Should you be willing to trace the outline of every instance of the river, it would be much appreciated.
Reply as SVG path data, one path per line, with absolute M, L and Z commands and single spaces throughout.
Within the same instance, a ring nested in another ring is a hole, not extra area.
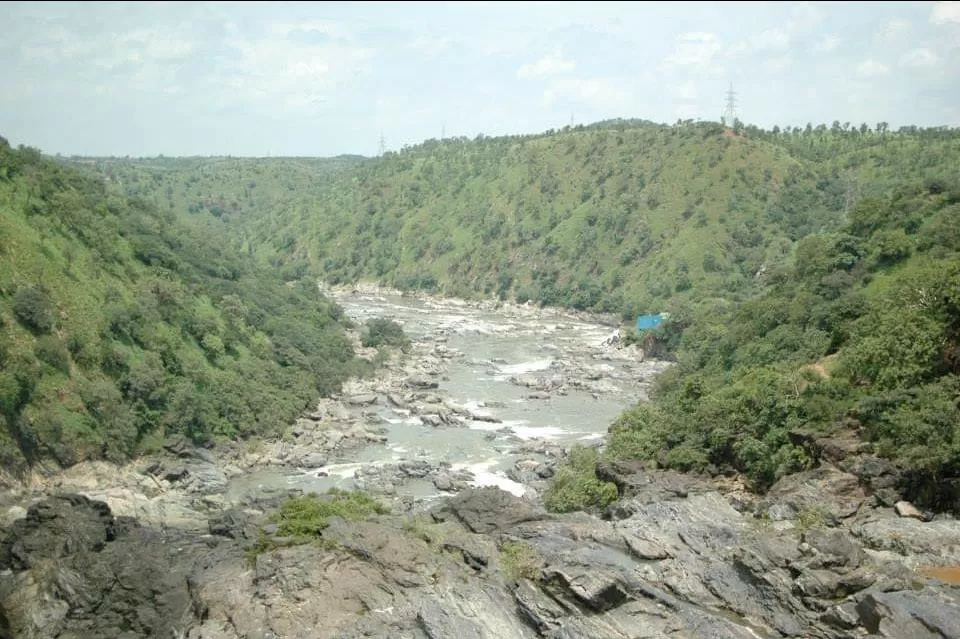
M 449 464 L 452 471 L 464 469 L 473 473 L 472 485 L 497 485 L 516 494 L 524 493 L 526 487 L 507 477 L 507 472 L 519 459 L 537 458 L 535 442 L 563 445 L 597 443 L 620 412 L 644 398 L 652 376 L 663 369 L 664 362 L 640 360 L 633 351 L 602 345 L 615 329 L 607 325 L 555 311 L 509 306 L 498 308 L 455 300 L 421 299 L 385 293 L 334 292 L 335 299 L 358 324 L 372 317 L 387 317 L 401 324 L 414 344 L 440 344 L 446 355 L 438 391 L 446 400 L 498 421 L 466 420 L 462 425 L 437 427 L 426 424 L 419 416 L 381 401 L 365 410 L 368 418 L 373 410 L 385 428 L 386 442 L 372 444 L 334 460 L 321 471 L 266 469 L 233 480 L 230 493 L 233 499 L 248 491 L 276 488 L 299 488 L 306 491 L 357 487 L 356 475 L 360 468 L 416 460 Z M 413 480 L 397 488 L 399 493 L 428 498 L 440 494 L 430 482 Z M 537 394 L 531 388 L 518 384 L 518 380 L 553 385 L 555 392 Z

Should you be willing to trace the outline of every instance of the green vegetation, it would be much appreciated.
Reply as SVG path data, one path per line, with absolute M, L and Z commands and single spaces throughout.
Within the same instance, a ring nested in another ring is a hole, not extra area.
M 336 517 L 351 521 L 362 520 L 378 514 L 385 514 L 390 511 L 366 493 L 332 489 L 322 496 L 312 493 L 305 496 L 288 499 L 279 510 L 271 515 L 269 521 L 278 525 L 277 536 L 291 538 L 298 543 L 307 543 L 318 538 L 329 523 L 329 518 Z
M 535 580 L 539 578 L 543 564 L 542 560 L 533 546 L 523 541 L 506 541 L 500 547 L 500 566 L 508 580 L 515 581 L 521 579 Z
M 312 187 L 298 199 L 244 218 L 245 236 L 257 257 L 281 268 L 299 268 L 333 282 L 369 279 L 405 289 L 428 289 L 463 297 L 492 296 L 625 314 L 628 319 L 641 311 L 681 311 L 684 303 L 736 304 L 753 296 L 758 276 L 784 267 L 791 259 L 795 242 L 808 234 L 839 229 L 852 205 L 863 197 L 887 197 L 893 189 L 922 179 L 950 179 L 950 167 L 960 163 L 960 139 L 951 131 L 829 128 L 769 132 L 747 127 L 738 136 L 713 123 L 665 125 L 637 122 L 613 122 L 533 136 L 434 140 L 323 176 L 323 188 Z M 232 183 L 224 169 L 216 183 Z
M 364 347 L 377 347 L 386 346 L 399 348 L 405 350 L 410 347 L 410 342 L 401 325 L 392 320 L 384 318 L 372 318 L 365 323 L 361 337 L 361 342 Z
M 111 191 L 101 180 L 47 158 L 30 148 L 13 149 L 0 138 L 0 466 L 14 473 L 43 458 L 65 465 L 92 458 L 122 460 L 161 441 L 167 433 L 184 433 L 196 440 L 275 434 L 296 418 L 318 395 L 336 392 L 347 376 L 365 371 L 342 330 L 342 311 L 320 295 L 314 281 L 293 279 L 256 265 L 251 256 L 231 250 L 221 233 L 183 223 L 173 213 Z
M 958 407 L 960 347 L 960 188 L 954 168 L 960 164 L 960 133 L 947 128 L 829 125 L 764 129 L 682 121 L 671 127 L 638 121 L 612 121 L 531 136 L 434 140 L 371 160 L 314 166 L 320 177 L 310 184 L 297 161 L 261 161 L 255 196 L 234 215 L 190 204 L 211 193 L 236 193 L 260 161 L 207 160 L 109 161 L 113 187 L 163 203 L 200 230 L 219 223 L 244 253 L 294 279 L 311 274 L 335 283 L 368 279 L 405 289 L 427 289 L 464 297 L 489 296 L 619 313 L 631 323 L 638 312 L 670 312 L 670 318 L 653 333 L 630 337 L 673 354 L 679 364 L 658 379 L 651 405 L 626 412 L 615 424 L 604 456 L 643 459 L 682 470 L 743 473 L 759 491 L 786 474 L 817 464 L 816 452 L 802 444 L 812 436 L 853 429 L 884 455 L 902 464 L 919 499 L 940 507 L 960 507 L 960 440 Z M 577 452 L 544 497 L 558 511 L 599 506 L 611 499 L 610 486 L 596 480 L 591 453 Z M 25 293 L 15 318 L 32 339 L 44 334 L 47 316 L 38 297 Z M 153 264 L 169 268 L 185 257 L 147 243 L 138 250 Z M 47 342 L 33 359 L 52 372 L 61 361 L 55 344 Z M 19 381 L 0 378 L 0 403 L 19 405 Z M 196 344 L 215 362 L 230 346 L 201 334 Z M 84 354 L 85 342 L 60 335 L 75 361 Z M 202 165 L 203 188 L 189 183 Z M 270 166 L 291 166 L 289 175 Z
M 595 475 L 595 470 L 598 459 L 597 449 L 580 446 L 574 446 L 564 464 L 560 465 L 553 479 L 543 496 L 544 503 L 547 509 L 554 512 L 568 512 L 593 508 L 601 508 L 618 498 L 618 492 L 615 484 L 599 480 Z
M 908 488 L 914 498 L 938 508 L 958 509 L 960 496 L 952 486 L 960 474 L 960 233 L 960 189 L 929 181 L 924 184 L 899 188 L 887 199 L 864 198 L 836 232 L 810 235 L 799 241 L 792 262 L 764 277 L 759 295 L 731 309 L 707 309 L 692 313 L 679 330 L 669 322 L 663 330 L 678 343 L 678 365 L 658 378 L 651 403 L 625 412 L 613 425 L 605 455 L 613 459 L 651 459 L 668 468 L 713 472 L 731 469 L 744 474 L 761 491 L 783 475 L 814 466 L 816 453 L 803 444 L 808 437 L 852 429 L 907 471 Z M 577 503 L 593 495 L 585 462 L 572 460 L 580 482 L 566 501 Z M 561 488 L 570 485 L 568 470 L 558 474 Z
M 258 555 L 283 545 L 314 544 L 330 548 L 331 544 L 322 537 L 322 533 L 329 525 L 329 519 L 336 517 L 350 521 L 367 519 L 376 515 L 389 513 L 389 509 L 364 492 L 331 489 L 322 495 L 312 493 L 299 497 L 288 498 L 277 511 L 271 514 L 267 520 L 278 527 L 276 533 L 270 537 L 262 530 L 255 543 L 248 548 L 247 555 L 248 560 L 254 561 Z

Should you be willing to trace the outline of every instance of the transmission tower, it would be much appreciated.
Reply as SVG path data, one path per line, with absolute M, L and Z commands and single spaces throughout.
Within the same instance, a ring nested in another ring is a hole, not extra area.
M 386 150 L 386 141 L 382 131 L 379 139 L 378 150 L 378 155 L 381 156 L 385 154 Z
M 722 120 L 724 125 L 732 126 L 737 118 L 737 95 L 731 82 L 728 92 L 726 94 L 726 106 Z
M 446 131 L 445 124 L 443 124 L 441 128 L 441 140 L 445 139 L 446 137 Z

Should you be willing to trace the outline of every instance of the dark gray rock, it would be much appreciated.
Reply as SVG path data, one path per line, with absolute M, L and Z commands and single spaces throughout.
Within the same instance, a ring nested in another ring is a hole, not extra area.
M 868 593 L 856 606 L 860 621 L 867 631 L 880 637 L 920 639 L 960 639 L 960 593 L 955 589 L 942 586 L 930 586 L 918 591 Z
M 849 533 L 843 530 L 816 527 L 809 529 L 803 533 L 803 541 L 818 553 L 815 563 L 818 567 L 831 568 L 843 567 L 856 568 L 861 564 L 864 558 L 864 552 L 860 546 Z
M 454 516 L 474 533 L 487 533 L 507 529 L 520 523 L 545 519 L 546 514 L 537 509 L 529 502 L 495 487 L 487 487 L 463 491 L 434 513 L 435 518 L 444 519 L 448 513 Z
M 408 377 L 405 381 L 406 386 L 417 389 L 435 389 L 440 385 L 435 381 L 425 377 L 416 375 Z

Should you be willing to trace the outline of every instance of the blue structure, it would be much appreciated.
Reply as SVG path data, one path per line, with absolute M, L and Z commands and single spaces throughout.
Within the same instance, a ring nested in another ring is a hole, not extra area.
M 636 325 L 638 332 L 655 329 L 658 327 L 667 316 L 666 312 L 661 314 L 651 315 L 638 315 Z

